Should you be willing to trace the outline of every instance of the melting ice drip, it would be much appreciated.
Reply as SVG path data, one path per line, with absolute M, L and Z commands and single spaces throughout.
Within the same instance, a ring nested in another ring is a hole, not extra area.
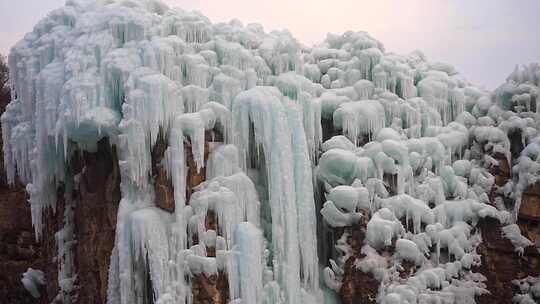
M 5 166 L 11 184 L 17 175 L 27 185 L 36 237 L 41 237 L 43 209 L 56 206 L 56 188 L 61 184 L 74 187 L 78 179 L 69 173 L 71 155 L 77 150 L 96 151 L 98 141 L 105 137 L 118 148 L 122 198 L 118 212 L 115 243 L 109 274 L 108 303 L 192 303 L 192 280 L 199 275 L 224 275 L 228 282 L 230 303 L 322 303 L 323 297 L 319 283 L 319 260 L 324 261 L 331 254 L 317 250 L 317 205 L 327 225 L 346 228 L 369 216 L 363 260 L 356 261 L 357 267 L 382 281 L 381 298 L 386 304 L 419 298 L 427 291 L 442 288 L 449 294 L 482 290 L 477 277 L 459 277 L 460 272 L 479 260 L 475 250 L 480 237 L 470 231 L 480 217 L 492 216 L 510 223 L 516 216 L 522 191 L 538 177 L 537 115 L 540 69 L 537 64 L 519 69 L 492 95 L 469 84 L 448 64 L 430 62 L 419 52 L 404 56 L 385 52 L 383 45 L 362 31 L 329 36 L 322 44 L 311 48 L 302 45 L 286 31 L 265 32 L 258 23 L 245 26 L 238 21 L 214 24 L 198 13 L 172 9 L 155 0 L 105 1 L 74 0 L 50 14 L 12 49 L 9 59 L 13 98 L 2 118 Z M 496 159 L 482 156 L 488 151 L 502 154 L 512 163 L 510 133 L 519 131 L 526 150 L 519 163 L 519 179 L 498 190 L 507 197 L 515 187 L 517 203 L 510 217 L 503 206 L 491 207 L 487 193 L 495 182 L 485 167 L 498 164 Z M 151 151 L 163 132 L 167 146 L 162 163 L 173 186 L 175 210 L 173 214 L 155 207 Z M 64 227 L 59 233 L 61 296 L 68 303 L 76 275 L 69 249 L 73 241 L 73 215 L 70 211 L 77 201 L 69 201 Z M 324 285 L 339 290 L 343 263 L 350 255 L 345 234 L 338 242 L 339 259 L 324 270 Z M 205 166 L 207 180 L 186 200 L 187 154 L 185 142 L 189 142 L 197 172 Z M 390 280 L 389 261 L 412 261 L 423 268 L 403 286 Z M 213 149 L 205 162 L 205 132 L 212 130 L 223 134 L 224 144 Z M 527 245 L 512 225 L 504 232 L 519 247 Z M 324 140 L 322 121 L 332 121 L 328 128 L 345 135 Z M 395 243 L 396 259 L 380 256 L 380 249 Z M 449 251 L 456 261 L 444 263 L 440 260 L 440 249 Z M 317 191 L 322 182 L 328 200 L 323 204 Z M 215 215 L 216 226 L 209 227 L 205 221 L 209 212 Z M 459 278 L 457 285 L 446 286 L 451 278 Z M 428 261 L 433 244 L 437 250 Z

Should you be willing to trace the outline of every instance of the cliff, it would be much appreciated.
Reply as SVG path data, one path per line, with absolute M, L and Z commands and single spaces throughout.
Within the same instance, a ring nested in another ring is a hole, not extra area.
M 419 51 L 404 55 L 387 52 L 383 44 L 364 32 L 331 33 L 318 46 L 306 47 L 286 31 L 265 32 L 259 24 L 213 23 L 200 13 L 173 9 L 156 0 L 106 1 L 73 0 L 44 18 L 10 52 L 11 100 L 2 115 L 3 169 L 0 192 L 0 235 L 1 297 L 16 303 L 105 303 L 112 304 L 243 303 L 256 304 L 339 303 L 528 303 L 539 299 L 540 141 L 539 122 L 540 63 L 518 67 L 495 91 L 487 91 L 468 82 L 452 65 L 431 61 Z

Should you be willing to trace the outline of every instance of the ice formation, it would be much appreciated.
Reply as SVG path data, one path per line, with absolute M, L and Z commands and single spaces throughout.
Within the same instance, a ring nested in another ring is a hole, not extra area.
M 356 267 L 380 280 L 379 301 L 383 303 L 474 303 L 474 297 L 485 292 L 482 275 L 472 272 L 471 267 L 480 263 L 476 249 L 482 237 L 474 227 L 481 218 L 492 217 L 506 224 L 504 232 L 519 252 L 529 245 L 514 224 L 522 192 L 540 177 L 538 126 L 540 66 L 536 64 L 516 69 L 506 83 L 492 93 L 473 87 L 448 64 L 430 62 L 418 51 L 405 56 L 386 52 L 382 44 L 363 32 L 347 32 L 341 35 L 329 34 L 324 42 L 311 48 L 301 44 L 288 31 L 265 32 L 259 24 L 244 25 L 238 21 L 214 24 L 199 13 L 173 9 L 155 0 L 111 1 L 69 0 L 64 8 L 53 11 L 14 47 L 9 57 L 13 99 L 1 119 L 6 173 L 11 184 L 17 175 L 27 186 L 36 236 L 41 237 L 43 210 L 55 207 L 57 186 L 76 187 L 78 177 L 71 176 L 69 159 L 76 150 L 95 151 L 99 140 L 106 138 L 118 148 L 122 198 L 119 207 L 115 242 L 109 274 L 108 303 L 191 303 L 193 277 L 225 274 L 230 303 L 323 303 L 322 284 L 339 291 L 343 264 L 350 255 L 345 233 L 330 254 L 321 249 L 319 214 L 326 228 L 366 224 L 366 239 Z M 60 264 L 60 298 L 67 304 L 77 275 L 70 252 L 73 242 L 73 209 L 76 203 L 66 194 L 65 226 L 57 235 Z M 167 147 L 162 162 L 174 189 L 174 213 L 156 207 L 152 173 L 152 149 L 163 135 Z M 497 154 L 515 166 L 513 183 L 498 186 L 488 168 L 498 165 Z M 206 180 L 186 195 L 188 169 L 198 172 L 205 168 Z M 224 144 L 212 148 L 206 161 L 206 132 L 220 133 Z M 514 206 L 497 205 L 489 196 L 495 186 L 497 195 L 517 200 Z M 419 268 L 403 281 L 396 274 L 407 261 Z M 39 278 L 30 273 L 22 280 L 34 296 Z M 213 214 L 216 225 L 209 228 L 207 214 Z M 526 147 L 520 155 L 515 155 L 514 144 Z M 193 156 L 194 169 L 187 162 L 188 154 Z M 392 246 L 395 254 L 382 255 Z M 520 136 L 517 144 L 509 138 Z
M 540 277 L 532 277 L 530 276 L 521 280 L 516 280 L 518 279 L 512 281 L 513 285 L 516 287 L 517 291 L 515 295 L 512 300 L 513 303 L 520 304 L 532 304 L 537 303 L 538 299 L 540 299 Z
M 40 288 L 46 284 L 44 273 L 40 270 L 33 269 L 28 267 L 27 272 L 23 273 L 21 281 L 26 290 L 35 298 L 41 297 Z

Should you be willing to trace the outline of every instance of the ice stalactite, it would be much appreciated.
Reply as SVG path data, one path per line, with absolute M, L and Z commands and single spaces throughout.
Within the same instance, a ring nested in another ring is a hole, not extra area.
M 262 232 L 254 226 L 248 222 L 244 222 L 237 226 L 236 235 L 239 253 L 238 259 L 240 278 L 240 292 L 243 302 L 250 303 L 261 303 L 263 298 L 263 280 L 264 270 L 263 259 Z
M 258 87 L 239 94 L 235 100 L 233 110 L 234 138 L 243 158 L 243 167 L 247 169 L 249 160 L 253 157 L 252 153 L 264 154 L 264 167 L 259 169 L 266 171 L 268 182 L 268 191 L 272 222 L 272 248 L 276 263 L 274 271 L 276 280 L 283 290 L 285 303 L 296 303 L 302 299 L 302 289 L 316 297 L 318 292 L 317 265 L 315 227 L 315 215 L 311 171 L 305 136 L 300 125 L 298 109 L 274 87 Z M 251 150 L 249 131 L 253 124 L 254 136 L 256 150 Z M 298 239 L 303 231 L 302 240 Z
M 29 268 L 25 271 L 27 272 L 23 273 L 21 281 L 26 290 L 30 292 L 31 295 L 35 298 L 41 298 L 40 288 L 46 284 L 45 274 L 40 270 Z
M 74 262 L 74 254 L 72 250 L 76 242 L 74 230 L 75 228 L 75 221 L 74 214 L 77 202 L 76 198 L 74 196 L 74 181 L 68 180 L 67 179 L 64 190 L 64 217 L 62 229 L 57 232 L 55 236 L 59 262 L 58 281 L 60 290 L 56 298 L 64 303 L 70 304 L 75 303 L 74 292 L 76 292 L 75 283 L 77 277 Z

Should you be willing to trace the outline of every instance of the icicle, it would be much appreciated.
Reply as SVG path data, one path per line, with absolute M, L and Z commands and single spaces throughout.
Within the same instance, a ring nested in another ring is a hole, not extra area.
M 247 168 L 248 161 L 251 157 L 249 147 L 250 141 L 249 136 L 250 124 L 254 126 L 255 146 L 261 146 L 266 160 L 265 168 L 260 168 L 267 172 L 269 197 L 272 216 L 272 243 L 275 256 L 277 260 L 275 271 L 280 284 L 284 291 L 284 298 L 287 303 L 295 303 L 300 300 L 300 271 L 306 271 L 305 288 L 317 293 L 318 287 L 316 282 L 317 274 L 316 246 L 314 225 L 305 236 L 304 248 L 299 248 L 299 231 L 300 217 L 308 223 L 315 223 L 313 192 L 309 159 L 305 137 L 301 122 L 295 108 L 287 108 L 288 104 L 282 104 L 281 95 L 277 89 L 266 87 L 257 87 L 237 95 L 233 108 L 234 139 L 244 159 L 243 167 Z M 284 173 L 291 168 L 295 168 L 292 175 Z M 290 126 L 295 126 L 296 131 L 291 131 Z M 303 198 L 302 194 L 308 195 Z
M 262 253 L 263 253 L 262 240 L 262 232 L 256 227 L 248 222 L 238 224 L 236 231 L 236 238 L 239 252 L 237 265 L 238 263 L 240 280 L 240 293 L 243 303 L 262 303 L 263 295 L 263 270 L 264 264 Z

